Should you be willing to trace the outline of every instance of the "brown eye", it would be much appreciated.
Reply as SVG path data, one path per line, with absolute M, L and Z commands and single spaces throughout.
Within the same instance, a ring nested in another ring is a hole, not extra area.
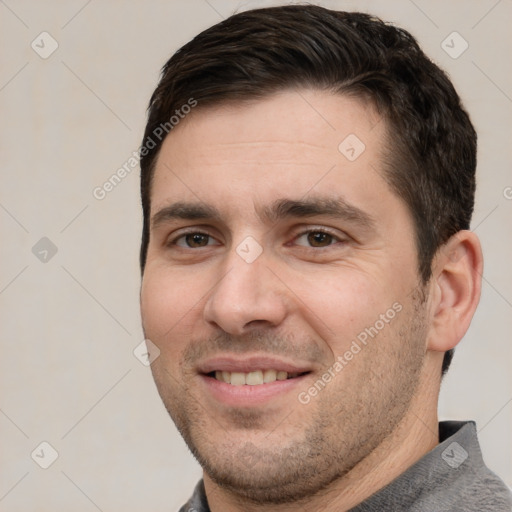
M 176 246 L 186 249 L 190 249 L 201 248 L 214 245 L 219 245 L 217 241 L 213 237 L 208 234 L 200 232 L 192 232 L 181 235 L 168 243 L 169 247 Z
M 307 234 L 307 240 L 310 246 L 315 247 L 326 247 L 332 244 L 333 240 L 333 236 L 327 233 L 319 231 L 313 231 Z
M 208 245 L 210 236 L 205 234 L 199 233 L 192 233 L 185 235 L 185 241 L 187 246 L 192 248 L 203 247 Z

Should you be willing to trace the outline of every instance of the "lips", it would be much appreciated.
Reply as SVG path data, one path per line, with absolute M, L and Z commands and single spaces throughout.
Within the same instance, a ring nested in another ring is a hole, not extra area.
M 253 357 L 241 359 L 237 359 L 230 357 L 218 357 L 200 364 L 198 370 L 200 374 L 216 379 L 217 381 L 235 386 L 255 386 L 272 383 L 276 381 L 283 381 L 299 377 L 310 372 L 312 370 L 304 365 L 299 365 L 270 357 Z

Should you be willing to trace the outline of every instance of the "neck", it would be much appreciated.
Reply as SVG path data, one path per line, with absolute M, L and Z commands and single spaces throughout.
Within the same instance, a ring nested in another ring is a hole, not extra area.
M 346 511 L 360 503 L 400 475 L 432 449 L 439 443 L 437 409 L 437 401 L 440 383 L 438 365 L 429 365 L 430 369 L 425 368 L 419 387 L 419 391 L 413 400 L 407 413 L 392 433 L 371 453 L 344 476 L 331 484 L 321 492 L 303 501 L 272 506 L 274 512 L 294 512 L 299 507 L 306 512 L 319 511 L 332 512 Z M 221 488 L 204 473 L 204 485 L 211 512 L 258 512 L 269 510 L 267 506 L 247 502 Z

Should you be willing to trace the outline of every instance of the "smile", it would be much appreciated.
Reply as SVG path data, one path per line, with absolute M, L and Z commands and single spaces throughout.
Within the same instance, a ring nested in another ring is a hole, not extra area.
M 308 372 L 299 373 L 299 372 L 290 373 L 283 371 L 271 369 L 259 370 L 245 373 L 241 372 L 217 371 L 212 372 L 208 375 L 219 381 L 236 386 L 242 386 L 244 385 L 253 386 L 271 383 L 277 381 L 281 381 L 296 378 Z

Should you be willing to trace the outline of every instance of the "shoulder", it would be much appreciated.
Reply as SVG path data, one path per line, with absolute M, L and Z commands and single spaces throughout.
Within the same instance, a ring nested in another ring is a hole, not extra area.
M 436 510 L 440 512 L 480 512 L 484 511 L 503 512 L 512 512 L 512 494 L 510 490 L 500 478 L 486 468 L 470 475 L 466 472 L 463 478 L 453 480 L 450 486 L 435 490 L 416 502 L 412 510 L 419 512 L 430 510 Z

